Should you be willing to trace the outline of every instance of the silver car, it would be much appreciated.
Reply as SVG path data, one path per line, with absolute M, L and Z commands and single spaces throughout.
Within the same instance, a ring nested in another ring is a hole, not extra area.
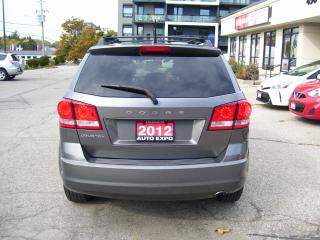
M 83 59 L 71 85 L 57 107 L 60 119 L 60 140 L 59 165 L 66 196 L 72 202 L 85 202 L 92 196 L 121 199 L 166 200 L 184 200 L 210 198 L 214 197 L 223 201 L 237 201 L 241 197 L 248 168 L 248 145 L 249 119 L 251 112 L 251 107 L 240 88 L 232 71 L 219 50 L 211 46 L 206 42 L 181 38 L 171 41 L 169 37 L 158 38 L 153 42 L 139 38 L 135 41 L 120 38 L 103 38 L 99 44 L 91 48 Z
M 19 59 L 15 54 L 9 53 L 0 53 L 0 81 L 13 79 L 18 75 L 23 73 L 23 62 L 22 58 L 20 61 Z

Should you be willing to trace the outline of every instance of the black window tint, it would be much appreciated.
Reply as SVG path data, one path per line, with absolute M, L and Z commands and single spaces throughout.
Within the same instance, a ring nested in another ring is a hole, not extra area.
M 19 61 L 19 60 L 16 55 L 12 54 L 11 56 L 14 61 Z
M 6 57 L 6 55 L 2 54 L 0 54 L 0 61 L 4 60 Z
M 308 77 L 308 79 L 317 79 L 317 77 L 320 73 L 320 70 L 316 72 L 315 73 Z
M 157 97 L 164 98 L 195 98 L 210 97 L 228 94 L 235 92 L 231 78 L 221 57 L 161 57 L 122 56 L 94 55 L 90 55 L 82 70 L 74 91 L 100 96 L 113 97 L 144 97 L 140 95 L 111 89 L 102 88 L 101 85 L 112 84 L 127 85 L 146 88 L 154 93 Z

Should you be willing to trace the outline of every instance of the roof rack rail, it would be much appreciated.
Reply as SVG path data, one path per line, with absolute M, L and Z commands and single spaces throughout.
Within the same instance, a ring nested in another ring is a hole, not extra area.
M 197 45 L 203 45 L 209 47 L 213 47 L 212 43 L 211 42 L 207 37 L 203 36 L 192 36 L 178 35 L 164 36 L 160 36 L 155 34 L 154 36 L 149 35 L 139 36 L 127 36 L 109 37 L 105 36 L 101 38 L 97 45 L 105 45 L 121 43 L 148 43 L 152 44 L 157 43 L 169 44 L 176 43 L 181 43 Z

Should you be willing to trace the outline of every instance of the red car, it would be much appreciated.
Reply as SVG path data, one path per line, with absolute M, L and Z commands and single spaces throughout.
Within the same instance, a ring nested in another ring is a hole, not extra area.
M 289 100 L 289 109 L 292 113 L 296 114 L 305 118 L 312 119 L 320 120 L 320 80 L 316 80 L 299 85 L 294 91 L 292 95 Z

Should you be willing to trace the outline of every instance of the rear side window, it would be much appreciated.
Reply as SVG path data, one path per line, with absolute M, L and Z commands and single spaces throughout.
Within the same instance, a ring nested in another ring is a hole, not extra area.
M 20 61 L 19 60 L 16 55 L 12 54 L 12 56 L 11 54 L 12 60 L 16 61 Z
M 231 78 L 221 57 L 183 57 L 161 56 L 152 57 L 138 56 L 121 56 L 99 55 L 90 55 L 87 60 L 81 72 L 75 88 L 76 93 L 77 92 L 106 97 L 145 97 L 140 95 L 112 89 L 102 88 L 101 85 L 111 84 L 126 85 L 145 88 L 151 91 L 156 97 L 165 98 L 205 98 L 234 93 L 235 91 Z
M 1 54 L 0 55 L 0 61 L 5 60 L 6 56 L 7 55 Z

